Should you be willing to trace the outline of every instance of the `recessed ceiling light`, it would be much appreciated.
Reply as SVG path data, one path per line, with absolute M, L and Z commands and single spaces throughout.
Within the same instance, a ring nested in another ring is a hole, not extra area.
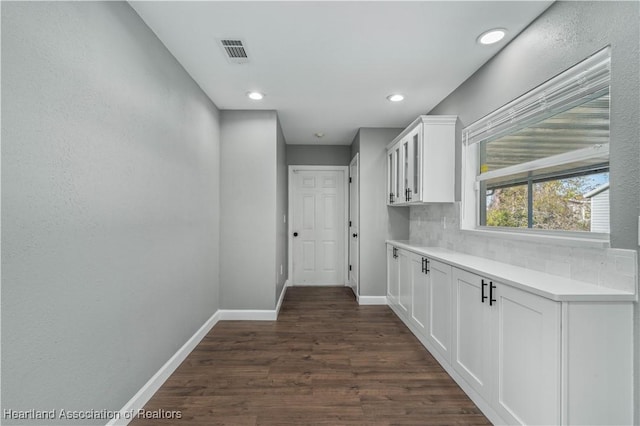
M 254 92 L 248 92 L 247 95 L 250 99 L 255 100 L 260 100 L 264 98 L 264 94 L 261 94 L 263 93 L 252 91 Z
M 503 39 L 506 34 L 506 29 L 497 28 L 496 29 L 492 29 L 485 32 L 480 35 L 476 40 L 481 44 L 487 45 L 496 43 Z
M 393 94 L 388 96 L 387 95 L 387 99 L 392 102 L 398 102 L 403 100 L 404 98 L 404 96 L 400 94 Z

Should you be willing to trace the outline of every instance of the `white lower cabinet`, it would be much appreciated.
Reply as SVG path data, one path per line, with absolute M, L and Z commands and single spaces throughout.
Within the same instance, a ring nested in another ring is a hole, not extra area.
M 387 294 L 388 304 L 393 307 L 398 306 L 399 290 L 399 263 L 398 248 L 387 244 Z
M 485 283 L 475 275 L 458 269 L 453 269 L 453 290 L 454 306 L 452 358 L 451 362 L 454 369 L 482 398 L 488 401 L 491 399 L 493 387 L 493 374 L 492 359 L 494 355 L 492 348 L 493 327 L 491 314 L 493 309 L 488 305 L 481 285 Z M 488 290 L 485 285 L 484 293 Z
M 561 304 L 506 285 L 497 284 L 492 292 L 497 304 L 493 314 L 493 331 L 496 336 L 492 344 L 495 355 L 494 377 L 497 379 L 494 394 L 494 404 L 500 416 L 511 424 L 544 425 L 561 424 L 561 407 L 560 400 L 561 378 L 560 370 L 561 358 L 560 346 L 561 338 Z
M 579 294 L 574 301 L 558 302 L 468 271 L 458 265 L 454 266 L 411 251 L 388 245 L 388 300 L 391 307 L 494 424 L 554 425 L 559 424 L 632 424 L 634 414 L 632 373 L 633 367 L 633 301 L 606 302 L 582 301 Z
M 508 424 L 527 424 L 548 425 L 560 423 L 560 303 L 543 298 L 456 268 L 454 272 L 454 333 L 456 337 L 453 347 L 453 367 L 494 409 Z
M 452 267 L 444 263 L 431 259 L 426 258 L 426 266 L 428 279 L 428 323 L 427 340 L 440 355 L 449 363 L 451 359 L 452 333 Z
M 404 250 L 398 250 L 399 272 L 399 286 L 398 305 L 405 316 L 408 315 L 412 308 L 412 288 L 411 257 L 411 253 Z
M 424 336 L 426 336 L 428 327 L 428 297 L 427 297 L 429 281 L 429 276 L 425 269 L 426 259 L 419 255 L 410 253 L 411 265 L 411 276 L 412 298 L 411 321 L 417 330 Z

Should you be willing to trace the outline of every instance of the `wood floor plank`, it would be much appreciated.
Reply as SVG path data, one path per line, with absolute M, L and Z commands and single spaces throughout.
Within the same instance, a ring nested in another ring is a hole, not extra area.
M 371 425 L 489 425 L 489 421 L 387 306 L 359 306 L 348 287 L 290 287 L 287 292 L 277 321 L 220 321 L 208 334 L 145 406 L 148 411 L 180 411 L 182 419 L 135 419 L 131 425 Z

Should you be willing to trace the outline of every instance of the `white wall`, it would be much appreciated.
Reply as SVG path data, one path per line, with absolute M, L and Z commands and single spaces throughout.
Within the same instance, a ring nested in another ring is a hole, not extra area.
M 254 111 L 230 110 L 221 112 L 221 218 L 220 269 L 221 307 L 225 309 L 275 309 L 276 280 L 274 275 L 276 258 L 276 213 L 278 208 L 277 177 L 277 115 L 275 111 Z
M 218 308 L 219 170 L 219 112 L 126 2 L 2 2 L 2 409 L 118 410 Z M 106 420 L 80 422 L 106 424 Z

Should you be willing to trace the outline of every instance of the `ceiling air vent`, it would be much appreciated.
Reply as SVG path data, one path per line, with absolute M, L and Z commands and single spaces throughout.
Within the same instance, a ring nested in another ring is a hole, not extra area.
M 234 63 L 245 63 L 249 61 L 246 49 L 242 40 L 240 39 L 220 39 L 219 42 L 225 53 L 229 62 Z

